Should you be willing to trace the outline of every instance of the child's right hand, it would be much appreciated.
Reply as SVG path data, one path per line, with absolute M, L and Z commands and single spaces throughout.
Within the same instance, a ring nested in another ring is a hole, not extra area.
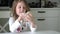
M 18 21 L 22 20 L 22 17 L 20 15 L 18 18 Z
M 18 18 L 19 22 L 21 19 L 22 21 L 25 16 L 25 13 L 20 13 L 20 14 Z
M 21 12 L 18 18 L 18 21 L 22 20 L 22 15 Z

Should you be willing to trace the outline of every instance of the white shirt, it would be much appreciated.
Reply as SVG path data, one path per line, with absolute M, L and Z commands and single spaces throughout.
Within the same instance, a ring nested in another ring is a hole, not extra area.
M 28 29 L 26 28 L 29 27 L 29 28 L 32 32 L 34 29 L 37 30 L 35 29 L 37 28 L 33 28 L 29 22 L 25 22 L 27 23 L 24 25 L 28 26 L 26 27 L 23 26 L 22 23 L 21 24 L 18 20 L 14 20 L 13 16 L 12 18 L 11 16 L 9 19 L 9 30 L 12 32 L 18 32 L 17 29 L 19 27 L 23 27 L 23 30 L 21 28 L 21 31 L 23 31 Z M 33 29 L 33 30 L 32 30 L 32 29 Z

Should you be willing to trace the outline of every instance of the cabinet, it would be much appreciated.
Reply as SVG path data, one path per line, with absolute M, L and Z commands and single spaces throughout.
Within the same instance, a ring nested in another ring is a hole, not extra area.
M 59 22 L 58 25 L 58 30 L 60 33 L 60 10 L 59 12 L 59 16 L 58 19 L 59 17 L 58 22 Z
M 58 29 L 58 18 L 59 14 L 58 16 L 59 12 L 60 9 L 56 8 L 33 8 L 35 9 L 31 9 L 31 12 L 35 19 L 34 18 L 36 25 L 37 23 L 37 30 L 41 30 L 39 31 L 44 30 L 53 30 L 57 31 Z M 39 13 L 39 11 L 40 11 L 40 12 Z

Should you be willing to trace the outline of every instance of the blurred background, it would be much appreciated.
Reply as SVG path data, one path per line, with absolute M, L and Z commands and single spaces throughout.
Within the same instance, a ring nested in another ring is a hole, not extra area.
M 37 31 L 48 31 L 48 30 L 52 31 L 56 31 L 60 32 L 60 0 L 26 0 L 29 6 L 30 6 L 31 12 L 34 17 L 35 23 L 36 23 L 38 27 L 37 26 Z M 1 33 L 6 32 L 10 32 L 9 29 L 8 21 L 10 16 L 11 7 L 14 0 L 0 0 L 0 31 Z
M 31 8 L 52 8 L 56 7 L 59 8 L 60 6 L 60 0 L 26 0 L 28 4 Z M 11 7 L 14 0 L 0 0 L 0 7 Z

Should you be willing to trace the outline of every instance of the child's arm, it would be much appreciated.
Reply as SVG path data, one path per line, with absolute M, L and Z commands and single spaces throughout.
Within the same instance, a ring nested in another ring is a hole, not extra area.
M 13 17 L 10 17 L 9 20 L 9 27 L 11 32 L 14 32 L 20 25 L 19 21 L 17 19 L 14 23 L 14 21 Z
M 36 24 L 35 26 L 34 24 L 34 28 L 31 23 L 27 22 L 27 26 L 30 28 L 31 32 L 35 32 L 37 28 Z
M 28 24 L 30 28 L 31 32 L 35 32 L 37 27 L 35 24 L 34 19 L 34 18 L 31 13 L 32 12 L 28 12 L 25 14 L 27 14 L 26 18 L 25 18 L 28 23 Z
M 30 27 L 31 32 L 35 32 L 37 28 L 36 25 L 34 28 L 31 24 Z

